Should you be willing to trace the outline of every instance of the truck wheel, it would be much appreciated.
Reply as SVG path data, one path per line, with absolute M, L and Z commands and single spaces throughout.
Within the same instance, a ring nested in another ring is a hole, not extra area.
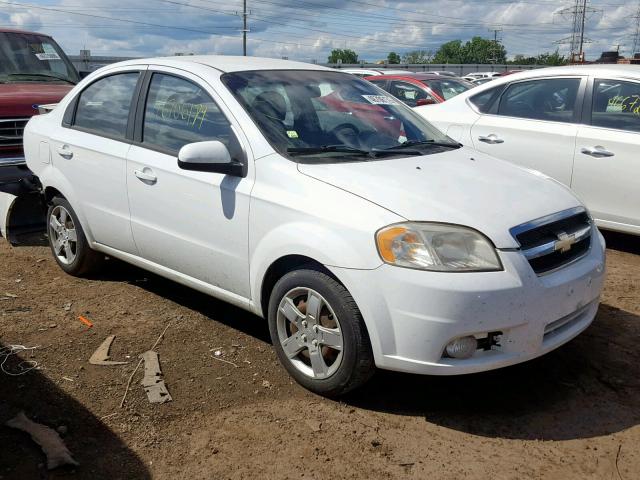
M 98 270 L 104 260 L 104 255 L 91 249 L 88 243 L 76 214 L 66 199 L 62 197 L 54 197 L 48 209 L 47 217 L 49 244 L 55 259 L 59 266 L 67 273 L 74 276 L 82 276 Z
M 344 286 L 325 273 L 312 269 L 301 269 L 286 274 L 275 285 L 270 297 L 268 316 L 271 339 L 281 362 L 293 378 L 304 387 L 323 396 L 332 397 L 339 396 L 364 384 L 375 371 L 374 361 L 369 338 L 360 312 L 355 302 Z

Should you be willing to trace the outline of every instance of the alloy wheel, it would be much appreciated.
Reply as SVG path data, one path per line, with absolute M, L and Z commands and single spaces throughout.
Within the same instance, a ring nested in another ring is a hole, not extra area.
M 343 358 L 343 336 L 339 320 L 327 300 L 315 290 L 308 288 L 296 288 L 289 291 L 282 299 L 279 305 L 277 315 L 277 330 L 280 343 L 287 358 L 300 372 L 313 379 L 322 379 L 330 377 L 338 370 Z
M 65 265 L 69 265 L 73 263 L 77 255 L 77 234 L 75 225 L 71 216 L 67 210 L 62 206 L 58 205 L 53 208 L 49 220 L 49 235 L 51 244 L 54 252 L 58 260 Z

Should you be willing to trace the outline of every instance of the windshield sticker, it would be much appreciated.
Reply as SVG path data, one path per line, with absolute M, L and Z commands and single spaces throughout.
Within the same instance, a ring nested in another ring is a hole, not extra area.
M 362 95 L 362 97 L 366 99 L 369 103 L 376 105 L 398 105 L 398 101 L 392 97 L 388 96 L 380 95 Z
M 184 103 L 180 103 L 175 100 L 168 101 L 155 101 L 155 108 L 156 114 L 161 116 L 165 120 L 171 119 L 184 121 L 191 127 L 200 129 L 206 116 L 207 110 L 207 106 L 204 104 Z
M 299 138 L 298 133 L 295 131 L 294 131 L 291 130 L 286 132 L 288 137 L 292 139 L 296 139 Z
M 35 55 L 39 60 L 43 61 L 56 60 L 60 60 L 59 54 L 55 53 L 36 53 Z

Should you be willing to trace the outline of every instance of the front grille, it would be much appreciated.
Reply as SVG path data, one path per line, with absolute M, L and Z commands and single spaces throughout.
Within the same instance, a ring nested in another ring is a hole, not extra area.
M 536 274 L 541 275 L 555 270 L 575 261 L 587 253 L 591 245 L 592 222 L 586 211 L 582 208 L 577 208 L 551 215 L 511 229 L 511 233 L 520 245 L 521 250 L 529 262 Z
M 0 118 L 0 148 L 22 149 L 23 135 L 24 129 L 29 119 L 30 118 Z

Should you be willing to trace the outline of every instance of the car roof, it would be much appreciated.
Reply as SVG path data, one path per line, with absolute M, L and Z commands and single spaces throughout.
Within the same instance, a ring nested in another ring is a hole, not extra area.
M 269 58 L 245 56 L 207 55 L 159 57 L 131 60 L 118 63 L 118 66 L 149 64 L 171 66 L 179 68 L 184 68 L 186 64 L 196 64 L 208 66 L 223 72 L 233 72 L 263 70 L 311 70 L 336 71 L 336 70 L 314 64 Z
M 0 28 L 0 33 L 8 33 L 23 34 L 36 35 L 51 38 L 51 36 L 49 35 L 37 32 L 22 30 L 16 29 Z

